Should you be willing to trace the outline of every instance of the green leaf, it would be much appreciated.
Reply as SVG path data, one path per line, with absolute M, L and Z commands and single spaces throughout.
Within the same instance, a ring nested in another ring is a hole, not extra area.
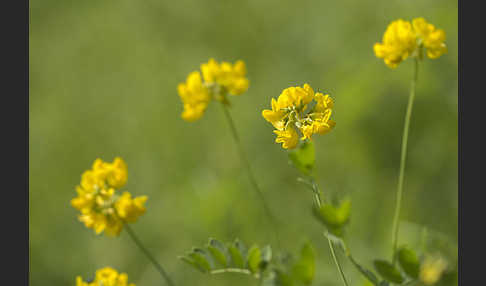
M 319 208 L 314 208 L 314 214 L 328 229 L 331 233 L 338 236 L 342 236 L 342 228 L 349 222 L 351 210 L 351 201 L 348 199 L 346 199 L 341 201 L 339 205 L 336 207 L 328 203 L 324 204 Z
M 400 266 L 407 275 L 415 279 L 417 279 L 419 274 L 420 267 L 420 263 L 418 258 L 414 251 L 411 249 L 407 247 L 403 247 L 399 249 L 398 254 L 398 261 L 400 265 Z
M 210 237 L 209 242 L 207 247 L 214 260 L 216 261 L 224 268 L 228 267 L 228 261 L 226 253 L 226 249 L 224 245 L 219 241 L 215 239 L 211 238 Z
M 189 253 L 189 257 L 193 259 L 196 264 L 205 272 L 209 272 L 212 269 L 211 264 L 207 258 L 206 254 L 203 250 L 198 248 L 194 248 L 193 251 L 194 252 Z
M 393 283 L 400 284 L 404 281 L 404 279 L 399 270 L 396 268 L 390 263 L 384 260 L 375 260 L 374 263 L 375 268 L 380 275 L 386 280 Z
M 178 258 L 187 263 L 196 269 L 204 273 L 205 272 L 207 272 L 207 270 L 206 270 L 197 264 L 194 259 L 192 259 L 186 256 L 179 256 Z
M 315 150 L 312 141 L 306 141 L 297 148 L 288 152 L 288 156 L 292 165 L 298 169 L 301 172 L 306 175 L 310 175 L 313 170 L 315 162 Z
M 297 280 L 307 285 L 311 284 L 314 278 L 315 274 L 315 252 L 312 246 L 308 241 L 303 246 L 301 250 L 301 254 L 299 259 L 292 268 L 292 277 Z
M 253 273 L 257 273 L 259 269 L 261 261 L 262 261 L 262 253 L 258 246 L 254 245 L 253 245 L 248 252 L 248 258 L 247 256 L 248 266 L 249 270 Z
M 241 268 L 246 268 L 244 256 L 245 258 L 246 250 L 245 248 L 244 250 L 244 246 L 239 240 L 235 240 L 235 242 L 234 243 L 229 245 L 228 248 L 231 258 L 232 262 L 236 267 Z
M 230 245 L 228 249 L 233 263 L 236 267 L 241 268 L 245 268 L 245 262 L 243 257 L 240 251 L 234 245 Z
M 362 275 L 366 277 L 370 282 L 377 286 L 380 285 L 380 282 L 378 278 L 372 271 L 359 264 L 350 254 L 348 257 L 352 263 Z

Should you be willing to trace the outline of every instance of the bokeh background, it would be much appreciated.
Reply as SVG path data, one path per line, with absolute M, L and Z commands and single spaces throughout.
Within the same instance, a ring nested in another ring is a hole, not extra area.
M 372 45 L 381 39 L 388 23 L 397 18 L 424 17 L 447 33 L 448 54 L 437 60 L 426 60 L 421 66 L 411 125 L 402 214 L 401 242 L 416 245 L 423 226 L 453 245 L 457 243 L 457 198 L 458 46 L 457 1 L 382 0 L 378 1 L 186 0 L 103 0 L 30 0 L 30 146 L 29 150 L 30 268 L 30 285 L 74 285 L 75 276 L 91 277 L 96 269 L 109 265 L 129 274 L 129 280 L 139 285 L 160 285 L 159 274 L 124 232 L 117 239 L 97 235 L 77 221 L 77 212 L 69 204 L 82 173 L 99 157 L 109 162 L 117 155 L 125 158 L 129 169 L 128 190 L 137 195 L 148 194 L 147 213 L 132 227 L 179 285 L 256 285 L 252 279 L 233 274 L 211 276 L 200 274 L 176 258 L 195 246 L 202 246 L 210 236 L 227 242 L 237 237 L 248 243 L 276 245 L 259 201 L 247 178 L 220 106 L 213 102 L 200 122 L 188 123 L 180 119 L 181 105 L 175 86 L 211 57 L 232 62 L 241 58 L 247 65 L 250 88 L 244 95 L 232 98 L 232 113 L 253 169 L 273 212 L 282 223 L 283 248 L 295 254 L 306 239 L 312 241 L 318 256 L 315 285 L 341 285 L 320 225 L 311 215 L 312 195 L 296 179 L 298 172 L 289 165 L 286 153 L 274 140 L 273 128 L 260 114 L 284 88 L 308 83 L 317 90 L 330 92 L 335 99 L 334 118 L 337 124 L 333 132 L 315 139 L 318 183 L 328 197 L 351 197 L 353 204 L 352 216 L 346 238 L 355 257 L 369 267 L 373 258 L 389 258 L 391 254 L 391 229 L 399 162 L 401 137 L 413 63 L 408 60 L 392 71 L 373 55 Z M 363 285 L 363 278 L 340 256 L 352 285 Z

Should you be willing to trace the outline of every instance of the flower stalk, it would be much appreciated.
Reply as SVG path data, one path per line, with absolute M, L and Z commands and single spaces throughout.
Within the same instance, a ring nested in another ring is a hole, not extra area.
M 349 286 L 343 270 L 337 257 L 335 253 L 334 246 L 332 242 L 329 237 L 329 236 L 326 235 L 328 242 L 331 254 L 333 258 L 333 260 L 340 274 L 340 276 L 345 286 Z M 314 197 L 316 204 L 318 208 L 321 208 L 322 201 L 320 192 L 316 183 L 315 182 L 314 178 L 311 177 L 312 186 L 314 193 Z
M 401 207 L 401 203 L 403 195 L 403 188 L 404 174 L 406 163 L 406 158 L 408 138 L 410 121 L 415 97 L 416 84 L 418 76 L 419 59 L 415 58 L 414 63 L 414 70 L 411 85 L 410 93 L 406 112 L 403 132 L 400 162 L 400 166 L 398 183 L 397 190 L 397 196 L 395 209 L 392 230 L 392 241 L 393 245 L 392 262 L 394 265 L 396 262 L 396 255 L 398 242 L 399 226 L 399 220 Z
M 141 251 L 150 261 L 155 267 L 169 286 L 173 286 L 175 285 L 164 269 L 157 261 L 153 256 L 144 246 L 140 240 L 135 233 L 128 224 L 125 223 L 125 228 L 130 237 Z
M 250 181 L 253 187 L 257 193 L 262 203 L 265 212 L 272 226 L 277 243 L 280 248 L 281 243 L 277 227 L 277 221 L 270 209 L 262 192 L 255 178 L 251 169 L 251 166 L 248 160 L 245 152 L 240 140 L 236 127 L 226 104 L 222 103 L 223 110 L 226 118 L 230 127 L 232 136 L 237 146 L 238 152 L 241 160 L 245 166 Z

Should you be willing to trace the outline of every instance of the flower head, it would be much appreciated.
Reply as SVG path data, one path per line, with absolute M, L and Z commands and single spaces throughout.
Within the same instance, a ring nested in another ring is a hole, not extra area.
M 373 46 L 376 57 L 383 58 L 386 65 L 391 68 L 395 68 L 403 61 L 410 57 L 421 57 L 421 51 L 424 47 L 427 51 L 427 56 L 432 59 L 437 58 L 448 51 L 445 45 L 445 31 L 436 29 L 434 25 L 427 23 L 424 18 L 416 18 L 411 22 L 400 19 L 396 20 L 390 23 L 383 36 L 382 43 L 377 43 Z
M 437 29 L 434 25 L 429 23 L 423 18 L 417 18 L 412 21 L 413 27 L 419 39 L 421 44 L 425 47 L 427 52 L 427 56 L 432 59 L 436 59 L 447 52 L 447 48 L 444 42 L 446 38 L 445 32 L 441 29 Z
M 307 83 L 300 87 L 290 87 L 283 90 L 276 101 L 273 97 L 271 101 L 272 110 L 262 110 L 262 116 L 277 129 L 273 131 L 277 136 L 275 142 L 282 143 L 283 149 L 293 149 L 299 144 L 299 132 L 303 135 L 300 139 L 304 140 L 308 139 L 310 140 L 313 134 L 324 134 L 328 132 L 335 126 L 335 122 L 330 119 L 333 103 L 332 99 L 327 94 L 315 93 L 313 89 Z
M 106 267 L 96 271 L 95 278 L 90 282 L 84 282 L 81 276 L 76 276 L 76 286 L 135 286 L 135 283 L 128 283 L 128 277 L 126 273 L 119 273 L 114 269 L 110 267 Z
M 419 275 L 419 279 L 426 285 L 433 285 L 439 281 L 444 271 L 447 267 L 447 263 L 442 257 L 438 256 L 427 256 L 421 265 Z
M 201 118 L 205 111 L 209 103 L 213 99 L 227 104 L 227 95 L 239 95 L 245 92 L 248 88 L 249 82 L 246 76 L 246 67 L 244 62 L 239 60 L 232 64 L 228 62 L 217 63 L 212 57 L 207 63 L 203 63 L 200 68 L 201 72 L 197 71 L 190 73 L 185 83 L 178 84 L 178 92 L 184 106 L 184 110 L 181 116 L 185 121 L 195 121 Z
M 80 212 L 78 219 L 85 224 L 86 227 L 91 228 L 98 234 L 104 231 L 108 236 L 116 236 L 121 232 L 124 222 L 135 222 L 139 216 L 145 212 L 144 204 L 148 197 L 143 196 L 132 199 L 129 192 L 125 192 L 121 197 L 116 193 L 116 189 L 123 187 L 126 183 L 127 179 L 127 167 L 125 162 L 117 156 L 112 163 L 105 162 L 100 159 L 96 159 L 93 164 L 91 169 L 84 172 L 81 177 L 81 182 L 76 188 L 77 196 L 71 200 L 71 205 Z

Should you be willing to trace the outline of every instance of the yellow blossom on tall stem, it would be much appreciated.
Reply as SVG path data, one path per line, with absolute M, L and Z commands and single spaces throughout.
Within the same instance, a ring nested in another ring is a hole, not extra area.
M 76 286 L 135 286 L 135 283 L 128 283 L 128 275 L 125 273 L 119 273 L 114 269 L 110 267 L 105 267 L 96 271 L 94 279 L 90 282 L 85 282 L 80 275 L 76 277 Z
M 98 234 L 104 232 L 110 236 L 115 236 L 119 235 L 125 222 L 135 222 L 139 216 L 145 212 L 144 204 L 147 199 L 146 195 L 132 199 L 129 192 L 125 192 L 121 197 L 117 194 L 116 190 L 123 187 L 127 181 L 127 166 L 123 159 L 116 157 L 112 163 L 105 162 L 100 159 L 96 159 L 93 164 L 91 169 L 84 172 L 81 177 L 81 182 L 76 188 L 77 196 L 71 200 L 71 205 L 75 208 L 80 211 L 79 220 L 84 223 L 86 227 L 91 228 Z
M 276 143 L 282 143 L 283 149 L 293 149 L 299 144 L 299 131 L 302 135 L 301 140 L 312 139 L 312 134 L 325 134 L 332 130 L 335 125 L 334 121 L 330 119 L 332 112 L 333 102 L 330 96 L 319 93 L 315 93 L 309 84 L 305 84 L 301 87 L 290 87 L 283 90 L 276 101 L 273 97 L 271 101 L 272 110 L 262 110 L 262 116 L 275 127 L 274 133 L 277 134 Z
M 193 81 L 192 85 L 189 84 L 189 77 L 186 83 L 179 84 L 178 89 L 179 95 L 184 105 L 184 110 L 181 116 L 185 121 L 194 121 L 201 118 L 210 101 L 214 100 L 220 103 L 223 108 L 224 113 L 231 129 L 231 134 L 237 146 L 241 160 L 245 166 L 250 180 L 255 190 L 260 197 L 267 216 L 272 223 L 271 225 L 274 230 L 277 242 L 280 243 L 280 241 L 275 219 L 261 191 L 251 170 L 251 167 L 247 158 L 235 125 L 229 111 L 230 103 L 227 95 L 237 96 L 246 92 L 249 86 L 249 81 L 246 76 L 247 72 L 245 63 L 239 59 L 233 64 L 229 62 L 218 62 L 212 58 L 207 63 L 200 64 L 200 71 L 195 71 L 188 76 L 196 77 L 192 74 L 197 74 L 197 79 Z M 282 140 L 286 140 L 286 135 L 282 134 Z M 200 104 L 192 104 L 192 102 L 199 102 Z M 293 144 L 291 139 L 288 144 Z M 189 87 L 193 87 L 194 93 Z M 198 98 L 204 98 L 204 100 L 198 100 Z
M 223 62 L 219 63 L 212 58 L 206 63 L 201 64 L 200 71 L 194 71 L 189 74 L 185 83 L 178 84 L 178 92 L 184 107 L 181 117 L 185 120 L 191 122 L 200 119 L 203 115 L 209 103 L 214 100 L 227 103 L 227 95 L 239 95 L 243 93 L 248 89 L 249 81 L 246 77 L 246 67 L 244 62 L 239 60 L 232 64 L 228 62 Z
M 376 57 L 383 58 L 386 65 L 391 68 L 395 68 L 403 61 L 410 57 L 422 59 L 422 51 L 425 47 L 427 56 L 432 59 L 436 59 L 448 51 L 444 42 L 446 37 L 444 31 L 427 22 L 425 18 L 414 18 L 411 23 L 402 19 L 391 22 L 384 33 L 382 43 L 377 43 L 373 46 Z
M 425 50 L 428 58 L 435 59 L 446 53 L 447 49 L 445 42 L 446 36 L 444 31 L 427 22 L 424 18 L 420 17 L 412 20 L 411 22 L 400 19 L 392 22 L 387 28 L 383 37 L 383 43 L 376 43 L 374 46 L 375 55 L 379 58 L 383 58 L 387 66 L 391 68 L 395 68 L 403 61 L 410 57 L 414 59 L 414 67 L 409 98 L 405 115 L 404 126 L 403 130 L 399 172 L 397 188 L 397 195 L 392 228 L 392 263 L 396 265 L 397 259 L 397 253 L 401 204 L 403 193 L 403 186 L 406 162 L 407 147 L 410 122 L 415 94 L 416 85 L 418 77 L 419 64 L 422 59 Z

